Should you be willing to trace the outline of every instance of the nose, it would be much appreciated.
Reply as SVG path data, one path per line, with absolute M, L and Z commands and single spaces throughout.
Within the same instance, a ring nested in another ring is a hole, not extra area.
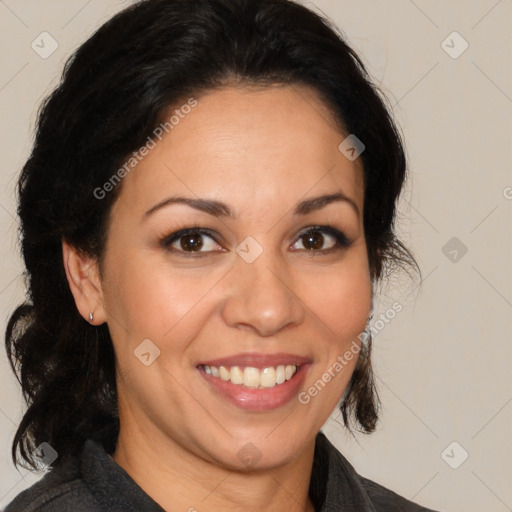
M 240 258 L 235 263 L 236 268 L 229 274 L 227 295 L 222 305 L 222 316 L 226 324 L 234 328 L 250 330 L 264 337 L 275 335 L 283 329 L 302 324 L 305 314 L 304 306 L 298 295 L 298 291 L 294 290 L 292 274 L 286 268 L 286 263 L 278 265 L 276 260 L 262 255 L 255 261 L 249 264 Z

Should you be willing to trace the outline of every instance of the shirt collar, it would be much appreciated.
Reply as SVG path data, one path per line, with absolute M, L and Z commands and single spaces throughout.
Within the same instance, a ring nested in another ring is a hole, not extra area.
M 149 512 L 165 512 L 129 475 L 111 456 L 106 453 L 102 445 L 91 439 L 86 439 L 81 459 L 81 468 L 83 477 L 87 486 L 103 510 L 114 512 L 138 512 L 142 511 Z
M 335 447 L 321 431 L 316 437 L 314 460 L 310 485 L 309 494 L 316 510 L 320 512 L 358 512 L 376 512 L 366 492 L 362 486 L 360 477 L 350 463 Z

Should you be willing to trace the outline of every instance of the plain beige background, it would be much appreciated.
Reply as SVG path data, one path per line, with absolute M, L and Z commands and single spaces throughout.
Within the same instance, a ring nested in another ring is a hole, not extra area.
M 344 432 L 335 414 L 324 430 L 362 474 L 417 502 L 446 512 L 512 511 L 512 380 L 510 374 L 512 313 L 512 172 L 512 81 L 511 0 L 388 0 L 317 0 L 305 3 L 329 16 L 344 32 L 386 94 L 407 142 L 411 177 L 401 202 L 399 224 L 403 239 L 416 254 L 425 277 L 421 286 L 398 275 L 384 291 L 377 305 L 376 319 L 397 300 L 405 308 L 375 336 L 375 361 L 383 406 L 380 427 L 374 435 L 352 438 Z M 16 244 L 17 230 L 14 188 L 17 175 L 30 150 L 37 106 L 57 82 L 65 59 L 102 23 L 129 2 L 117 0 L 0 0 L 0 14 L 2 50 L 0 92 L 2 119 L 1 145 L 0 230 L 1 241 L 0 300 L 3 330 L 9 314 L 24 297 L 22 266 Z M 42 476 L 15 470 L 10 460 L 10 445 L 23 410 L 20 391 L 2 350 L 0 357 L 1 382 L 0 419 L 0 506 L 5 506 L 15 495 Z M 30 45 L 48 31 L 59 47 L 44 59 Z

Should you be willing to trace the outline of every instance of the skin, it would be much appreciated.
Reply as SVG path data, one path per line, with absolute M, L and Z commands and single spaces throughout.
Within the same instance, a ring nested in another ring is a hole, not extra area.
M 350 162 L 337 148 L 345 136 L 315 92 L 303 87 L 277 86 L 269 87 L 225 87 L 197 97 L 198 104 L 123 180 L 121 193 L 112 210 L 101 278 L 97 262 L 63 243 L 64 264 L 77 307 L 86 320 L 92 310 L 95 324 L 108 323 L 117 357 L 117 380 L 121 429 L 114 460 L 127 471 L 137 484 L 166 510 L 253 511 L 313 511 L 308 495 L 316 434 L 338 403 L 357 362 L 356 356 L 306 406 L 295 398 L 275 410 L 254 412 L 240 409 L 215 393 L 196 368 L 198 362 L 244 352 L 288 352 L 310 358 L 312 362 L 300 391 L 305 391 L 325 373 L 365 328 L 371 305 L 372 290 L 363 227 L 363 177 L 360 159 Z M 204 236 L 202 252 L 179 252 L 180 242 L 173 244 L 174 250 L 162 246 L 160 240 L 180 229 L 199 226 L 216 232 L 217 241 Z M 146 212 L 167 197 L 205 198 L 223 202 L 230 208 L 233 216 L 216 217 L 185 204 L 171 204 L 145 216 Z M 299 236 L 307 227 L 329 225 L 345 234 L 351 243 L 348 247 L 337 247 L 333 238 L 326 233 L 318 249 L 307 249 Z M 353 201 L 358 211 L 347 201 L 335 201 L 304 215 L 293 214 L 296 204 L 305 199 L 341 192 Z M 264 252 L 252 263 L 247 263 L 234 250 L 248 235 L 258 241 Z M 145 367 L 133 353 L 143 339 L 149 339 L 160 349 L 160 357 Z M 247 442 L 254 443 L 262 457 L 251 468 L 236 455 Z

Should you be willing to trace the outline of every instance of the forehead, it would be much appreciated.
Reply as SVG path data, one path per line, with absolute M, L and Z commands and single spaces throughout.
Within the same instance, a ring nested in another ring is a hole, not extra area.
M 125 178 L 119 201 L 129 202 L 133 209 L 149 207 L 167 194 L 181 194 L 219 199 L 232 204 L 235 211 L 275 199 L 272 205 L 302 198 L 311 190 L 323 192 L 339 189 L 354 199 L 362 212 L 363 202 L 363 179 L 360 161 L 349 161 L 337 148 L 345 137 L 330 111 L 311 89 L 297 86 L 273 86 L 269 87 L 225 87 L 182 102 L 194 107 L 181 108 L 180 104 L 170 109 L 165 118 L 172 128 L 164 132 L 163 140 L 155 139 L 154 146 Z

